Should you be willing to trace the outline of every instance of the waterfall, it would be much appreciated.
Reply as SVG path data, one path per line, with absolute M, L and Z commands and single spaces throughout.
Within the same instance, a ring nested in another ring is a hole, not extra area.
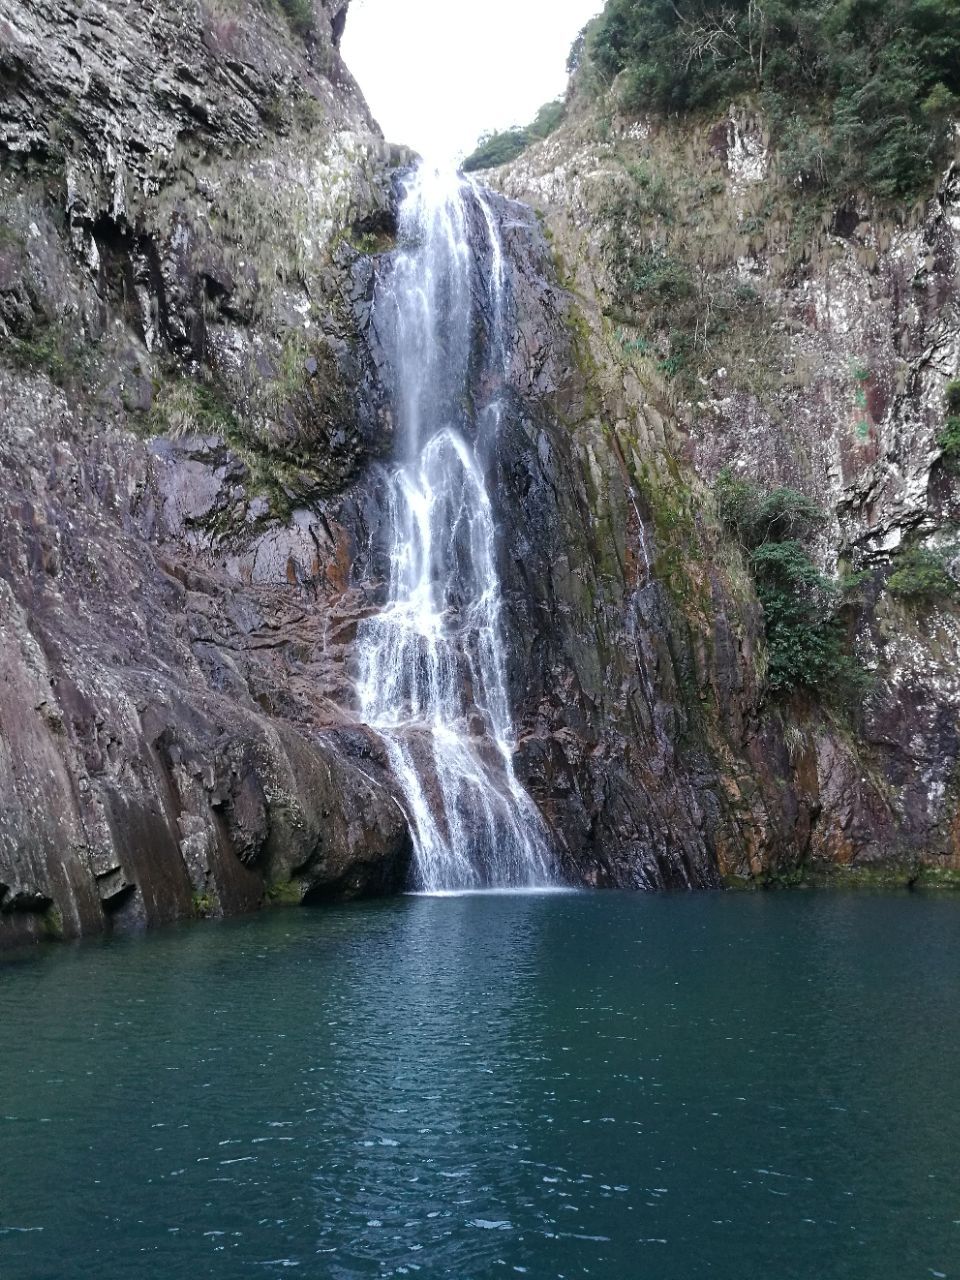
M 407 180 L 399 218 L 399 247 L 381 270 L 374 298 L 373 325 L 386 356 L 385 376 L 396 422 L 397 454 L 386 481 L 389 584 L 385 608 L 360 624 L 358 694 L 361 718 L 381 735 L 402 794 L 413 837 L 417 887 L 429 891 L 548 885 L 552 864 L 544 823 L 513 769 L 515 737 L 507 686 L 496 553 L 496 519 L 484 473 L 501 425 L 506 392 L 505 269 L 498 223 L 482 191 L 466 178 L 421 166 Z M 484 386 L 484 405 L 473 404 L 473 387 Z

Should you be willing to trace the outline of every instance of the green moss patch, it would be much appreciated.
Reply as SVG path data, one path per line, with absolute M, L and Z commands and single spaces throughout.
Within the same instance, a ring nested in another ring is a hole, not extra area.
M 266 902 L 272 906 L 286 906 L 301 905 L 303 898 L 303 887 L 299 881 L 273 882 L 267 886 L 265 892 Z
M 53 322 L 48 324 L 37 324 L 28 334 L 12 339 L 4 349 L 4 353 L 14 366 L 26 371 L 44 373 L 57 385 L 66 388 L 79 385 L 88 378 L 93 366 L 93 354 L 74 327 L 64 322 Z

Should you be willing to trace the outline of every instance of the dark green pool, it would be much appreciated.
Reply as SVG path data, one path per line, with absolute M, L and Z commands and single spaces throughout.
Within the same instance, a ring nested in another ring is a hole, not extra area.
M 46 953 L 0 966 L 0 1275 L 4 1280 L 234 1277 L 293 1274 L 309 1277 L 593 1277 L 597 1280 L 905 1280 L 960 1275 L 960 897 L 799 894 L 744 896 L 565 895 L 403 899 L 373 906 L 300 912 Z

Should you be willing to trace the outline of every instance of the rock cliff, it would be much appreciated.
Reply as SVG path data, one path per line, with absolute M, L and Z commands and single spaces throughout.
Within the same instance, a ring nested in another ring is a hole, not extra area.
M 746 105 L 678 121 L 618 114 L 615 94 L 584 94 L 574 82 L 562 127 L 507 166 L 480 176 L 536 208 L 573 312 L 568 318 L 588 395 L 569 423 L 581 512 L 567 523 L 571 557 L 600 571 L 582 616 L 554 631 L 597 660 L 586 701 L 596 710 L 595 731 L 573 737 L 573 758 L 611 754 L 604 781 L 623 780 L 620 803 L 608 791 L 592 811 L 601 825 L 631 806 L 644 814 L 630 838 L 608 842 L 592 874 L 618 882 L 644 876 L 636 846 L 707 847 L 700 860 L 731 880 L 836 877 L 952 883 L 960 866 L 957 774 L 960 616 L 956 603 L 958 490 L 949 437 L 951 384 L 960 369 L 960 179 L 953 164 L 914 205 L 810 198 L 781 171 L 763 115 Z M 825 580 L 844 581 L 831 626 L 861 678 L 849 689 L 772 688 L 767 630 L 746 549 L 724 524 L 716 495 L 731 480 L 743 492 L 786 494 L 820 511 L 811 554 Z M 552 733 L 552 758 L 569 776 L 570 738 Z M 550 789 L 550 765 L 535 765 Z
M 411 840 L 381 744 L 355 717 L 352 647 L 359 621 L 383 601 L 381 462 L 393 444 L 369 305 L 379 255 L 393 244 L 397 173 L 411 156 L 383 141 L 337 51 L 347 9 L 343 0 L 0 0 L 0 941 L 89 933 L 289 901 L 397 890 L 407 874 Z M 490 177 L 506 246 L 515 348 L 509 354 L 510 406 L 490 482 L 499 518 L 511 689 L 521 731 L 517 769 L 544 811 L 571 882 L 644 888 L 698 886 L 836 867 L 879 868 L 912 880 L 960 871 L 957 773 L 960 616 L 949 593 L 918 601 L 889 587 L 910 547 L 948 544 L 957 513 L 956 479 L 943 450 L 944 396 L 960 365 L 960 180 L 951 168 L 929 200 L 896 216 L 853 205 L 809 213 L 774 184 L 764 120 L 743 107 L 692 126 L 621 117 L 574 100 L 560 130 Z M 823 574 L 858 573 L 836 616 L 847 653 L 870 674 L 853 700 L 771 688 L 768 631 L 748 557 L 717 510 L 717 479 L 727 474 L 804 494 L 823 509 L 811 550 Z M 654 249 L 673 264 L 640 301 L 624 298 L 622 267 Z M 694 326 L 683 362 L 655 348 L 655 331 L 681 332 L 684 315 Z
M 390 446 L 353 318 L 355 239 L 379 235 L 391 208 L 391 170 L 405 157 L 385 145 L 337 51 L 345 4 L 287 5 L 220 0 L 21 4 L 7 0 L 0 9 L 0 431 L 2 524 L 0 528 L 0 932 L 7 940 L 249 909 L 265 898 L 379 891 L 402 884 L 409 850 L 407 827 L 366 736 L 352 730 L 332 700 L 357 602 L 345 603 L 352 540 L 360 527 L 350 490 L 362 463 Z

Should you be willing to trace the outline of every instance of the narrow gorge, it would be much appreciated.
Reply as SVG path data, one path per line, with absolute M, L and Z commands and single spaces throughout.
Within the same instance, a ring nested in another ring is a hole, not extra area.
M 3 1280 L 230 1280 L 298 1275 L 310 1280 L 958 1280 L 960 1074 L 960 0 L 179 0 L 0 0 L 0 1275 Z
M 347 4 L 318 0 L 305 12 L 271 0 L 137 0 L 137 4 L 2 0 L 0 37 L 0 944 L 99 934 L 285 904 L 425 890 L 556 885 L 650 889 L 805 882 L 955 884 L 960 876 L 960 615 L 956 593 L 957 472 L 948 428 L 960 403 L 960 186 L 954 145 L 918 196 L 808 198 L 788 173 L 759 100 L 748 95 L 688 117 L 633 109 L 580 50 L 558 126 L 478 178 L 439 174 L 380 132 L 340 54 Z

